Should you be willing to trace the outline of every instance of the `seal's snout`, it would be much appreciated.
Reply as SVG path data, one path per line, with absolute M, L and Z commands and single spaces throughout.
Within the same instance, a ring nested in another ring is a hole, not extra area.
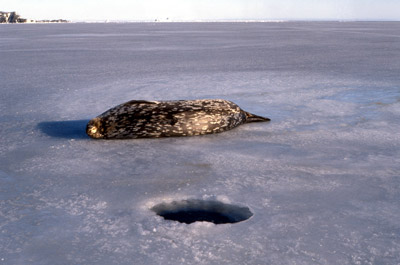
M 101 124 L 100 119 L 96 118 L 94 119 L 93 119 L 87 124 L 86 131 L 87 135 L 91 137 L 92 138 L 98 139 L 103 138 L 103 135 L 101 133 Z

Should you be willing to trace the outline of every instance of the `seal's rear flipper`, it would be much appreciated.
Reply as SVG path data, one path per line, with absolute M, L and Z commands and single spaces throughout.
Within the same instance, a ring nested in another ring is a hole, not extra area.
M 266 122 L 271 120 L 268 118 L 255 115 L 248 112 L 245 112 L 246 116 L 246 123 L 253 122 Z

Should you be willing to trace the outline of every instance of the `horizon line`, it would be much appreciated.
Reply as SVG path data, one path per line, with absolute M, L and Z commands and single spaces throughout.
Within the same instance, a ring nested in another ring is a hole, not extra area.
M 141 22 L 149 22 L 168 23 L 191 22 L 400 22 L 400 19 L 370 19 L 364 18 L 348 19 L 326 18 L 317 19 L 299 18 L 291 18 L 263 19 L 202 19 L 162 19 L 156 18 L 154 19 L 81 19 L 73 19 L 67 21 L 74 22 L 105 22 L 109 23 L 122 22 L 130 23 Z

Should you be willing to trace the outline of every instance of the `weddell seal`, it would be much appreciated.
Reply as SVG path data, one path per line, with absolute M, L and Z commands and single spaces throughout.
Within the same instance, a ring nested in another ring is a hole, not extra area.
M 270 119 L 258 116 L 244 111 L 238 106 L 232 102 L 225 100 L 217 99 L 215 100 L 189 100 L 167 101 L 153 101 L 133 100 L 112 108 L 93 119 L 87 124 L 86 132 L 91 138 L 100 139 L 118 139 L 141 138 L 152 138 L 176 136 L 188 136 L 218 133 L 232 129 L 244 123 L 253 122 L 270 121 Z

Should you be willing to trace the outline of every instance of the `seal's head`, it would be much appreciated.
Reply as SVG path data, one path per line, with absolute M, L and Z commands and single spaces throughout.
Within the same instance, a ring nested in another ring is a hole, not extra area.
M 86 132 L 91 138 L 100 139 L 104 138 L 104 130 L 101 118 L 98 118 L 98 117 L 89 121 L 86 128 Z

